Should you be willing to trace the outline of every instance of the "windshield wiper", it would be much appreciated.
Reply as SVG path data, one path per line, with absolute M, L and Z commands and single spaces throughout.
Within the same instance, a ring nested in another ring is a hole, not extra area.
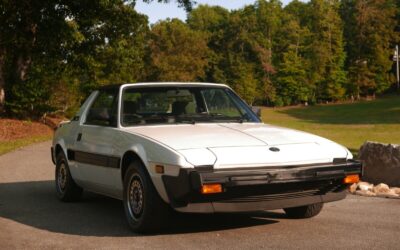
M 178 116 L 175 117 L 177 123 L 197 124 L 195 123 L 197 122 L 235 122 L 242 123 L 248 120 L 242 117 L 230 117 L 222 114 L 216 113 L 213 114 L 209 114 L 203 115 L 195 114 L 191 115 L 189 114 Z
M 242 122 L 246 121 L 248 120 L 242 117 L 231 117 L 224 115 L 220 113 L 210 113 L 209 116 L 211 116 L 213 118 L 220 118 L 218 119 L 212 119 L 215 121 L 231 122 L 235 122 L 244 123 Z
M 196 124 L 196 121 L 193 119 L 189 120 L 185 120 L 175 121 L 176 123 L 191 124 L 193 125 Z
M 237 119 L 214 119 L 213 121 L 221 123 L 228 122 L 243 123 L 245 122 L 245 120 L 241 118 Z

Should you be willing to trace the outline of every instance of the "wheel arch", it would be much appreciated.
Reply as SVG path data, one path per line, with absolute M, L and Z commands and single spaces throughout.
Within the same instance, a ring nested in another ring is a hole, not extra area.
M 60 140 L 58 141 L 54 144 L 54 159 L 57 159 L 57 155 L 61 152 L 63 152 L 63 153 L 67 158 L 68 161 L 67 151 L 65 143 L 63 140 Z
M 134 150 L 130 149 L 124 153 L 121 159 L 121 179 L 123 182 L 125 175 L 126 171 L 128 168 L 131 162 L 135 161 L 139 161 L 143 166 L 147 174 L 149 174 L 147 167 L 147 165 L 143 160 L 141 156 Z
M 55 149 L 55 156 L 56 156 L 61 152 L 63 152 L 65 155 L 65 153 L 61 145 L 60 144 L 56 144 Z
M 149 164 L 147 160 L 147 156 L 145 152 L 143 147 L 133 147 L 125 152 L 122 157 L 121 160 L 120 167 L 121 171 L 121 181 L 123 184 L 124 180 L 125 174 L 131 162 L 136 160 L 140 162 L 141 163 L 143 167 L 145 172 L 154 186 L 160 196 L 164 201 L 164 202 L 169 203 L 169 199 L 166 192 L 165 188 L 161 180 L 161 176 L 154 175 L 149 168 Z

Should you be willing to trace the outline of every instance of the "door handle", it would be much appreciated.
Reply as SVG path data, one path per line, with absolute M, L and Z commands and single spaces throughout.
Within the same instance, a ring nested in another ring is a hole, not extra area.
M 77 137 L 77 140 L 78 142 L 81 141 L 82 137 L 82 133 L 79 133 Z

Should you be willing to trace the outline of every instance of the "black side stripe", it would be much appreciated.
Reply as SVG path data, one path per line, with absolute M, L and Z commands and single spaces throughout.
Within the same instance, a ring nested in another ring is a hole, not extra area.
M 76 151 L 68 149 L 67 151 L 68 157 L 69 160 L 78 162 L 88 164 L 104 167 L 115 168 L 119 168 L 120 166 L 120 157 L 115 156 L 111 156 L 99 154 L 90 153 L 81 151 Z

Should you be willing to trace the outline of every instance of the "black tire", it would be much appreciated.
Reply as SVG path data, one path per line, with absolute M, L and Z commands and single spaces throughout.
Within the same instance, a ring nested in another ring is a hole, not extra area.
M 62 152 L 57 155 L 56 162 L 55 178 L 56 192 L 58 198 L 62 201 L 67 202 L 76 201 L 80 200 L 82 195 L 83 189 L 76 184 L 71 175 L 69 169 L 68 162 L 64 154 Z
M 286 214 L 289 218 L 299 219 L 306 218 L 310 218 L 315 216 L 319 214 L 321 211 L 323 207 L 323 203 L 316 203 L 318 204 L 314 204 L 305 206 L 289 208 L 285 208 L 284 210 Z
M 124 179 L 123 204 L 128 224 L 134 232 L 141 233 L 153 233 L 163 229 L 167 225 L 170 208 L 160 197 L 142 163 L 138 161 L 135 161 L 130 164 L 125 174 Z

